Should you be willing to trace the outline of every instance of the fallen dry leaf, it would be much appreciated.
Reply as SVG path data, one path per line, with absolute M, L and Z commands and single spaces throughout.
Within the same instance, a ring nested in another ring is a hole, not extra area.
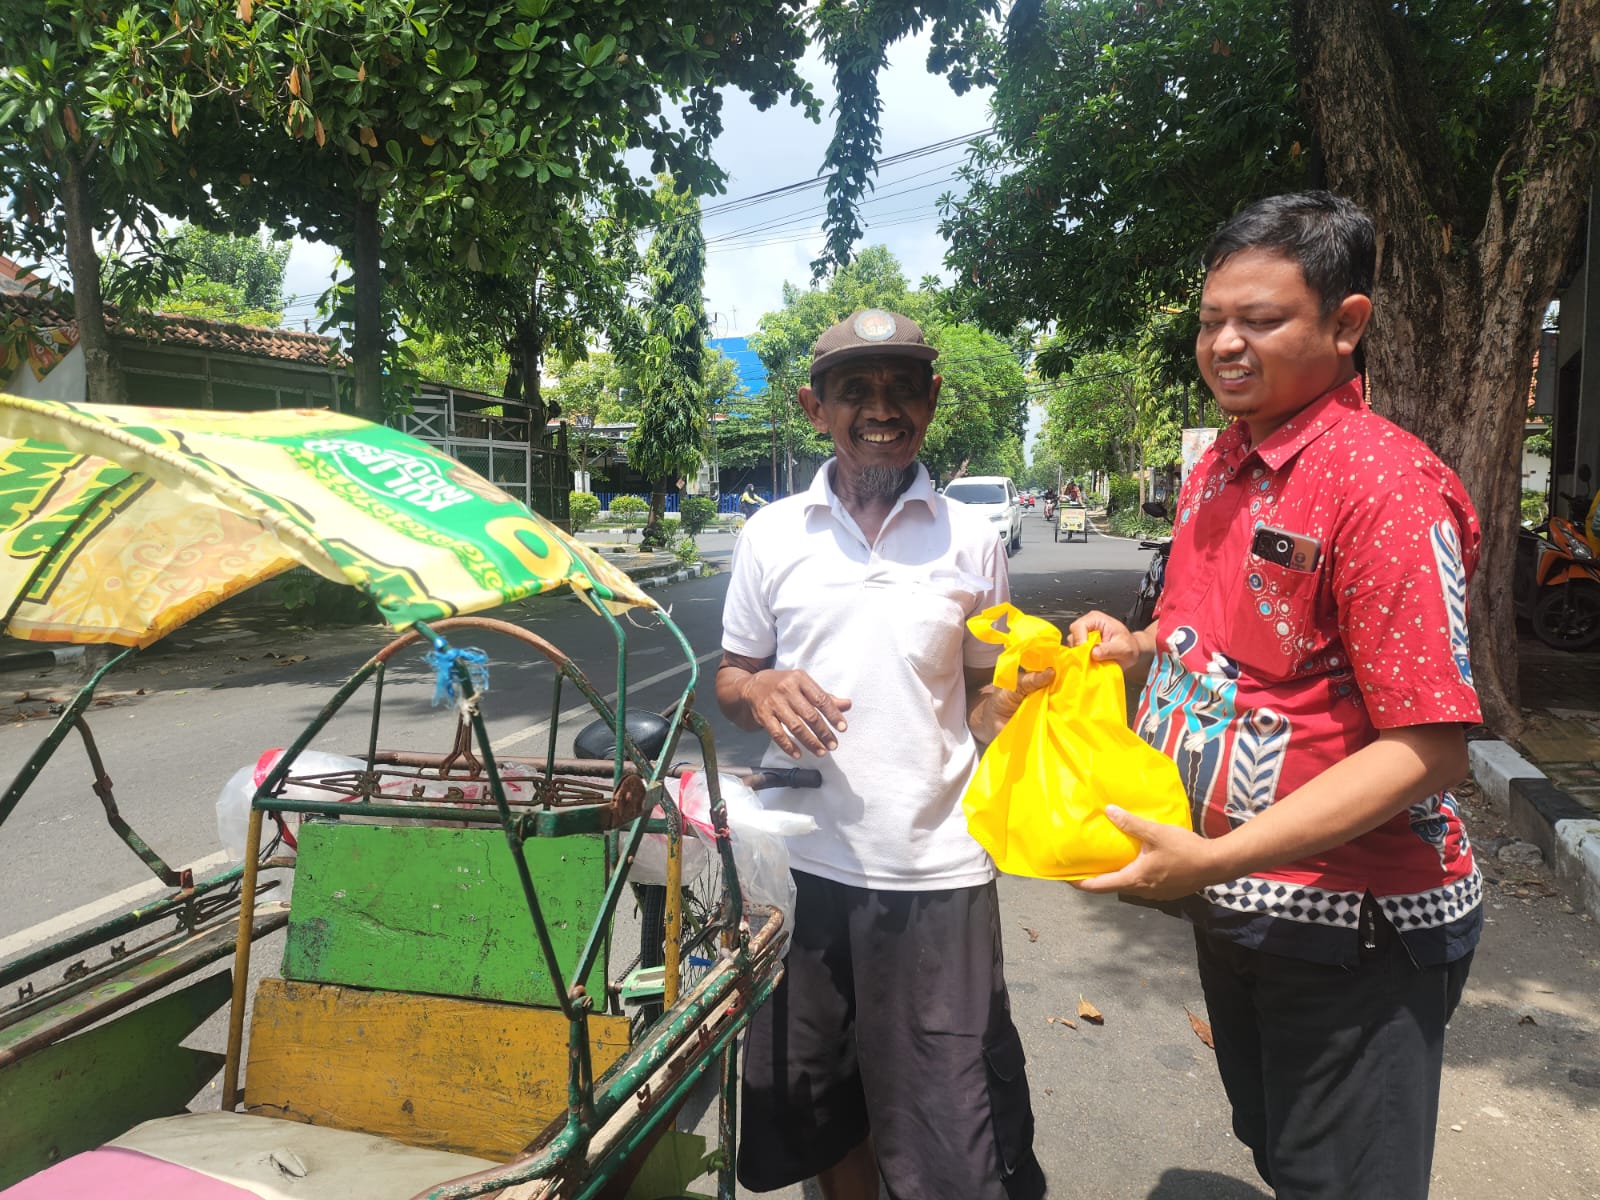
M 1105 1018 L 1096 1008 L 1080 995 L 1078 1010 L 1078 1016 L 1083 1019 L 1095 1024 L 1103 1024 Z
M 1197 1016 L 1185 1007 L 1185 1011 L 1192 1029 L 1197 1037 L 1207 1048 L 1214 1049 L 1214 1040 L 1210 1024 Z
M 1046 1023 L 1053 1024 L 1059 1024 L 1072 1029 L 1077 1029 L 1076 1023 L 1068 1018 L 1057 1016 L 1049 1016 Z
M 289 665 L 309 660 L 309 656 L 304 654 L 283 656 L 278 658 L 274 665 L 279 666 Z
M 1038 931 L 1027 927 L 1022 927 L 1030 942 L 1036 942 L 1039 936 Z

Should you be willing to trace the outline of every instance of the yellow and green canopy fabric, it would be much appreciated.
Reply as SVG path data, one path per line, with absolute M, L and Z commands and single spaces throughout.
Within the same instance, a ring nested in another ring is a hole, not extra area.
M 332 411 L 284 409 L 250 413 L 109 406 L 28 400 L 0 393 L 0 631 L 25 640 L 147 646 L 217 603 L 297 564 L 367 592 L 392 627 L 476 612 L 567 585 L 591 605 L 657 607 L 625 574 L 459 462 L 406 434 Z

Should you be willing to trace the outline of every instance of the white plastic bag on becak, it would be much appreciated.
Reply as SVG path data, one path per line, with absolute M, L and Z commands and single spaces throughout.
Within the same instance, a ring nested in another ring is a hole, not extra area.
M 755 792 L 734 776 L 719 774 L 720 791 L 726 810 L 735 863 L 745 904 L 777 908 L 783 915 L 783 930 L 792 930 L 797 891 L 791 872 L 787 838 L 815 832 L 817 825 L 812 815 L 763 807 Z M 685 772 L 679 791 L 681 809 L 688 825 L 714 849 L 714 835 L 710 821 L 710 802 L 704 772 Z
M 667 881 L 668 837 L 664 834 L 647 834 L 643 837 L 629 873 L 629 882 L 664 887 Z M 691 879 L 703 876 L 715 851 L 713 847 L 694 836 L 686 836 L 682 841 L 682 878 Z M 662 781 L 669 796 L 676 803 L 680 803 L 680 780 L 669 777 Z
M 257 790 L 285 752 L 281 747 L 264 751 L 254 764 L 240 768 L 224 785 L 216 802 L 216 818 L 220 843 L 234 861 L 244 858 L 251 802 Z M 319 776 L 367 769 L 364 760 L 323 752 L 306 750 L 300 753 L 293 765 L 293 773 L 304 776 Z M 283 838 L 282 855 L 293 856 L 297 848 L 292 826 L 298 824 L 298 817 L 292 814 L 270 813 L 267 817 L 276 822 Z M 291 783 L 284 787 L 282 797 L 294 800 L 324 800 L 341 798 L 328 790 Z

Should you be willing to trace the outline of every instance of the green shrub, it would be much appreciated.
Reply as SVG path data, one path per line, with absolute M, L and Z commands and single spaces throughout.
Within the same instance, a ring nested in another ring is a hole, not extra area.
M 593 526 L 599 518 L 600 504 L 598 497 L 589 493 L 571 492 L 569 498 L 569 517 L 572 533 L 578 533 Z
M 692 538 L 708 526 L 716 518 L 717 512 L 716 502 L 708 496 L 688 496 L 683 498 L 680 514 L 680 524 L 683 531 Z
M 275 583 L 275 596 L 297 624 L 315 627 L 356 625 L 377 622 L 380 618 L 376 606 L 366 594 L 347 584 L 338 584 L 308 570 L 292 570 L 279 577 Z
M 1129 475 L 1111 475 L 1110 480 L 1110 495 L 1107 507 L 1107 513 L 1116 513 L 1124 511 L 1138 511 L 1139 503 L 1139 484 L 1136 477 Z
M 1169 537 L 1172 533 L 1172 526 L 1170 522 L 1149 516 L 1135 507 L 1109 514 L 1107 520 L 1108 529 L 1112 534 L 1122 537 L 1155 538 Z
M 649 501 L 636 495 L 620 495 L 613 498 L 609 507 L 609 514 L 614 519 L 629 523 L 640 521 L 646 518 L 649 512 Z
M 676 556 L 681 563 L 686 566 L 690 566 L 700 561 L 700 553 L 694 538 L 686 535 L 679 542 L 675 551 Z
M 1543 521 L 1548 514 L 1546 497 L 1544 493 L 1525 489 L 1521 494 L 1521 521 L 1528 525 L 1536 525 Z

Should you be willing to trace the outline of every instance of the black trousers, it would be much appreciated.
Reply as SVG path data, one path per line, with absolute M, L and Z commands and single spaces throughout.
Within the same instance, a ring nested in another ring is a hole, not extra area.
M 869 891 L 795 871 L 798 896 L 794 932 L 783 981 L 751 1021 L 743 1067 L 742 1129 L 738 1162 L 738 1181 L 751 1191 L 767 1191 L 801 1181 L 833 1166 L 870 1134 L 888 1193 L 897 1200 L 1040 1200 L 1046 1184 L 1032 1148 L 1033 1122 L 1021 1040 L 1012 1021 L 1005 987 L 996 885 L 923 892 Z
M 1232 1107 L 1234 1133 L 1252 1150 L 1258 1171 L 1281 1200 L 1426 1200 L 1438 1112 L 1444 1029 L 1462 994 L 1472 955 L 1445 966 L 1418 968 L 1399 936 L 1370 898 L 1363 910 L 1365 936 L 1359 964 L 1349 969 L 1250 950 L 1196 930 L 1199 970 L 1212 1025 L 1219 1070 Z

